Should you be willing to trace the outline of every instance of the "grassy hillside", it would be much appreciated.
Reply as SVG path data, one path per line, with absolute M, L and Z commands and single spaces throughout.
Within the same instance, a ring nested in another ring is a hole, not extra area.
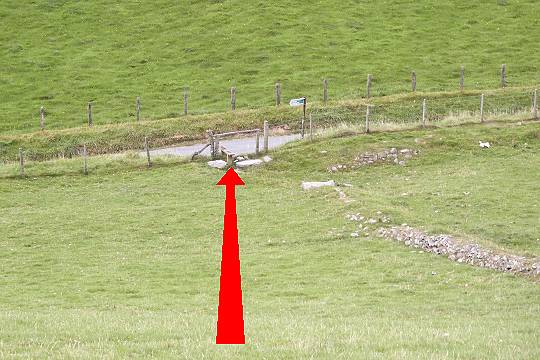
M 0 5 L 0 94 L 2 101 L 0 115 L 0 132 L 36 130 L 39 126 L 38 113 L 41 104 L 47 108 L 47 127 L 54 129 L 78 126 L 85 122 L 87 101 L 93 100 L 95 124 L 134 121 L 135 96 L 142 96 L 142 118 L 176 117 L 181 111 L 180 99 L 184 86 L 190 86 L 190 110 L 196 113 L 228 110 L 230 85 L 238 88 L 238 108 L 273 105 L 273 85 L 278 80 L 283 83 L 283 100 L 306 94 L 310 99 L 321 100 L 321 78 L 329 78 L 331 99 L 358 97 L 364 94 L 366 73 L 374 74 L 373 94 L 380 95 L 409 91 L 411 70 L 417 71 L 419 91 L 455 90 L 458 85 L 459 67 L 462 63 L 466 69 L 466 87 L 470 89 L 498 87 L 500 63 L 508 64 L 508 80 L 510 85 L 540 84 L 539 49 L 536 36 L 539 23 L 540 3 L 534 0 L 508 1 L 504 0 L 439 2 L 435 0 L 405 1 L 322 1 L 300 4 L 296 1 L 172 1 L 132 2 L 39 0 L 31 2 L 4 0 Z
M 540 357 L 540 287 L 533 280 L 460 264 L 373 236 L 354 238 L 349 235 L 359 226 L 345 217 L 352 212 L 375 217 L 377 210 L 390 217 L 392 224 L 406 223 L 435 232 L 445 232 L 501 250 L 540 256 L 539 228 L 540 125 L 509 124 L 473 125 L 458 128 L 391 133 L 329 139 L 293 144 L 272 154 L 275 160 L 265 167 L 241 172 L 247 186 L 237 191 L 247 345 L 240 347 L 214 346 L 224 191 L 214 185 L 223 173 L 198 162 L 178 166 L 164 163 L 149 170 L 144 167 L 144 159 L 91 159 L 90 176 L 80 176 L 80 159 L 50 162 L 56 173 L 41 163 L 28 167 L 28 179 L 0 178 L 0 222 L 4 235 L 0 248 L 0 357 L 51 357 L 194 358 L 297 359 L 301 358 L 446 359 L 464 358 L 485 359 L 498 358 L 531 359 Z M 330 175 L 326 169 L 333 164 L 351 162 L 359 153 L 393 146 L 419 149 L 421 154 L 403 166 L 383 165 Z M 300 180 L 326 180 L 330 178 L 354 185 L 343 190 L 353 202 L 344 204 L 332 188 L 306 193 L 300 189 Z M 491 149 L 479 149 L 478 140 L 491 141 Z M 3 174 L 13 165 L 0 168 Z

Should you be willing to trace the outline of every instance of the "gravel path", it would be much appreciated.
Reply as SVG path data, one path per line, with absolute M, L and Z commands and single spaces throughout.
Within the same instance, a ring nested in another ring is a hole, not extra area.
M 250 137 L 246 137 L 222 140 L 219 143 L 228 149 L 238 155 L 246 155 L 255 153 L 255 146 L 256 140 L 255 136 Z M 191 156 L 195 152 L 204 147 L 205 143 L 182 146 L 170 147 L 152 150 L 150 151 L 151 155 Z M 290 134 L 286 135 L 280 135 L 270 136 L 268 145 L 269 149 L 277 148 L 287 143 L 297 140 L 301 138 L 300 134 Z M 208 147 L 199 155 L 204 156 L 210 156 L 210 151 Z M 261 135 L 260 140 L 260 146 L 261 152 L 263 147 L 263 139 Z M 145 156 L 145 152 L 141 152 L 141 156 Z

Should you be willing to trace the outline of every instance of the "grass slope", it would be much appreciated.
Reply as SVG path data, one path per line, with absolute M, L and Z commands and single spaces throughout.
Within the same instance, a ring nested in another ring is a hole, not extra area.
M 404 223 L 479 240 L 490 246 L 539 256 L 540 248 L 535 230 L 539 224 L 539 125 L 494 125 L 356 136 L 293 144 L 271 155 L 276 159 L 268 166 L 241 173 L 248 186 L 237 191 L 247 345 L 240 347 L 214 346 L 224 190 L 214 185 L 222 173 L 198 163 L 143 169 L 144 159 L 130 159 L 131 168 L 117 168 L 118 158 L 87 176 L 44 176 L 37 167 L 28 179 L 0 179 L 0 224 L 4 234 L 0 246 L 0 357 L 124 357 L 286 359 L 310 358 L 435 359 L 462 358 L 539 358 L 539 285 L 527 279 L 459 264 L 374 237 L 351 238 L 349 234 L 358 226 L 344 218 L 347 213 L 374 215 L 378 209 L 390 215 L 393 223 Z M 386 146 L 416 147 L 422 154 L 402 167 L 382 166 L 339 174 L 328 174 L 326 166 L 353 158 L 357 153 Z M 300 180 L 325 180 L 331 177 L 355 185 L 343 190 L 356 201 L 345 205 L 331 188 L 307 193 L 300 190 Z M 60 161 L 56 166 L 79 170 L 77 159 Z M 479 137 L 494 144 L 488 151 L 477 148 Z
M 46 106 L 48 127 L 54 129 L 79 126 L 85 122 L 87 101 L 93 100 L 95 123 L 100 124 L 133 121 L 135 97 L 142 96 L 142 117 L 148 119 L 174 117 L 181 112 L 180 100 L 184 86 L 190 86 L 190 109 L 196 113 L 223 111 L 229 108 L 229 87 L 236 84 L 238 90 L 238 108 L 273 105 L 273 86 L 278 79 L 283 85 L 283 100 L 306 94 L 313 101 L 322 97 L 321 81 L 324 76 L 330 80 L 330 97 L 336 99 L 363 96 L 367 72 L 374 75 L 373 94 L 379 95 L 410 91 L 410 71 L 417 71 L 419 91 L 455 90 L 458 85 L 460 64 L 466 67 L 466 85 L 468 89 L 498 87 L 500 64 L 508 64 L 508 80 L 511 85 L 540 84 L 539 65 L 534 61 L 540 54 L 535 35 L 539 25 L 540 4 L 535 0 L 473 2 L 465 0 L 442 2 L 434 0 L 405 1 L 322 1 L 299 5 L 296 1 L 172 1 L 132 2 L 39 0 L 31 2 L 4 0 L 0 6 L 0 95 L 2 102 L 0 117 L 0 132 L 37 129 L 39 106 Z

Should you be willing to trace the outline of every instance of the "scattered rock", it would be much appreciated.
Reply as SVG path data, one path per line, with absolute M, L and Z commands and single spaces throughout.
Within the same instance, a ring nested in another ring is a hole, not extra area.
M 500 271 L 526 274 L 536 276 L 540 276 L 540 259 L 533 259 L 511 254 L 499 254 L 473 243 L 462 243 L 455 240 L 452 236 L 443 234 L 437 235 L 429 235 L 419 230 L 403 224 L 402 226 L 397 226 L 389 228 L 380 228 L 378 232 L 380 236 L 402 242 L 409 246 L 422 249 L 429 252 L 448 257 L 451 260 L 461 263 L 465 263 L 476 266 L 493 269 Z
M 267 163 L 273 160 L 272 159 L 270 156 L 264 156 L 262 160 L 266 163 Z
M 332 186 L 330 187 L 336 186 L 336 185 L 333 179 L 325 182 L 302 182 L 302 186 L 301 184 L 303 190 L 309 190 L 326 186 Z
M 212 160 L 214 161 L 209 161 L 207 162 L 208 166 L 219 169 L 224 169 L 227 165 L 227 163 L 225 161 L 221 160 Z
M 334 189 L 338 192 L 340 200 L 346 203 L 350 203 L 351 202 L 355 200 L 351 200 L 343 191 L 338 188 L 336 188 Z
M 363 221 L 365 218 L 365 217 L 358 213 L 356 214 L 347 214 L 346 217 L 349 220 L 359 222 L 359 221 Z
M 336 164 L 332 165 L 327 169 L 331 172 L 335 172 L 350 169 L 354 169 L 363 166 L 367 166 L 382 163 L 391 163 L 398 164 L 403 166 L 407 160 L 412 158 L 419 153 L 417 150 L 409 149 L 404 149 L 398 150 L 397 147 L 376 152 L 367 152 L 356 156 L 352 164 Z
M 260 165 L 264 161 L 260 159 L 252 159 L 250 160 L 237 161 L 236 166 L 239 168 L 246 168 L 251 166 Z
M 351 237 L 359 237 L 359 234 L 357 232 L 353 232 L 352 234 L 351 232 Z

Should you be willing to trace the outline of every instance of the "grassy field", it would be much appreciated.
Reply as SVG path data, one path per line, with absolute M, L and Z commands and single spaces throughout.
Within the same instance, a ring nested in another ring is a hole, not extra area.
M 540 175 L 540 126 L 537 122 L 524 125 L 496 123 L 435 130 L 421 130 L 319 139 L 312 143 L 295 143 L 271 154 L 274 160 L 270 165 L 240 173 L 248 186 L 237 191 L 247 346 L 215 346 L 215 339 L 224 190 L 215 186 L 222 173 L 199 162 L 178 165 L 166 160 L 151 169 L 144 169 L 144 159 L 95 158 L 90 176 L 81 176 L 79 159 L 50 162 L 55 168 L 32 166 L 26 179 L 0 177 L 0 224 L 4 234 L 0 244 L 0 357 L 146 358 L 151 357 L 277 359 L 319 358 L 428 359 L 531 359 L 540 357 L 540 287 L 531 279 L 462 265 L 373 236 L 354 238 L 349 235 L 358 227 L 345 216 L 357 212 L 373 217 L 378 210 L 389 216 L 392 224 L 406 223 L 435 232 L 444 232 L 503 251 L 539 256 L 540 196 L 537 180 Z M 392 146 L 418 149 L 421 154 L 403 166 L 384 165 L 336 174 L 326 172 L 329 165 L 351 162 L 358 153 Z M 331 178 L 354 185 L 343 190 L 353 202 L 344 204 L 332 188 L 306 193 L 299 188 L 301 180 L 327 180 Z M 490 141 L 491 149 L 479 149 L 478 140 Z M 10 165 L 0 168 L 0 176 L 10 170 Z
M 509 1 L 503 0 L 442 2 L 433 0 L 409 1 L 322 1 L 302 5 L 290 0 L 268 2 L 216 1 L 175 1 L 131 2 L 41 0 L 30 2 L 4 0 L 0 6 L 0 96 L 3 100 L 0 115 L 0 133 L 37 130 L 39 106 L 46 106 L 48 128 L 55 129 L 80 126 L 86 122 L 86 103 L 93 100 L 95 124 L 104 124 L 134 121 L 135 97 L 141 95 L 143 119 L 176 118 L 182 111 L 181 99 L 184 86 L 190 87 L 190 112 L 197 113 L 226 111 L 229 107 L 229 88 L 234 84 L 238 89 L 238 108 L 249 108 L 273 105 L 273 83 L 281 81 L 284 102 L 293 97 L 305 95 L 316 102 L 322 98 L 322 78 L 329 78 L 331 99 L 350 99 L 364 95 L 367 73 L 374 75 L 373 95 L 384 95 L 410 91 L 410 71 L 416 71 L 419 91 L 457 90 L 460 64 L 465 65 L 467 90 L 498 87 L 500 66 L 506 62 L 510 86 L 540 84 L 540 73 L 537 59 L 540 55 L 536 34 L 539 24 L 540 3 L 534 0 Z

